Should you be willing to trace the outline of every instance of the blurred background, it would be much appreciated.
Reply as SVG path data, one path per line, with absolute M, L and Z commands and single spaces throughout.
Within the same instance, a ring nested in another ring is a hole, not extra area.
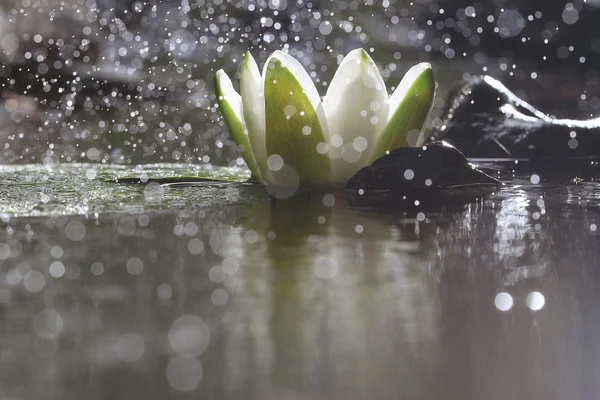
M 141 399 L 295 400 L 434 399 L 595 399 L 600 391 L 600 241 L 600 189 L 594 176 L 553 175 L 543 168 L 517 171 L 513 162 L 489 166 L 507 184 L 493 196 L 468 204 L 434 210 L 367 209 L 349 206 L 346 198 L 316 191 L 273 205 L 261 185 L 222 183 L 196 185 L 116 184 L 114 177 L 206 176 L 242 182 L 249 176 L 242 168 L 203 168 L 208 165 L 241 166 L 243 162 L 215 106 L 214 72 L 223 67 L 237 84 L 239 63 L 248 48 L 261 64 L 275 49 L 286 49 L 306 67 L 323 95 L 343 55 L 357 47 L 365 48 L 377 63 L 390 91 L 413 63 L 431 61 L 440 87 L 429 129 L 439 126 L 450 92 L 461 80 L 476 74 L 491 74 L 544 111 L 561 117 L 586 118 L 599 115 L 600 1 L 471 1 L 187 0 L 165 1 L 93 0 L 0 0 L 0 179 L 0 399 L 66 400 Z
M 367 49 L 379 66 L 390 90 L 397 84 L 407 69 L 416 62 L 432 61 L 439 83 L 435 117 L 443 113 L 448 93 L 460 80 L 474 74 L 491 74 L 544 111 L 562 117 L 586 118 L 597 114 L 600 107 L 599 89 L 600 31 L 597 27 L 600 1 L 476 1 L 384 0 L 380 1 L 206 0 L 1 0 L 0 5 L 0 163 L 43 163 L 47 165 L 69 162 L 136 163 L 178 162 L 237 166 L 243 162 L 215 107 L 213 80 L 215 71 L 223 67 L 234 79 L 243 53 L 249 49 L 261 64 L 273 50 L 285 48 L 305 65 L 323 94 L 342 56 L 358 46 Z M 429 129 L 439 126 L 441 120 L 433 117 Z

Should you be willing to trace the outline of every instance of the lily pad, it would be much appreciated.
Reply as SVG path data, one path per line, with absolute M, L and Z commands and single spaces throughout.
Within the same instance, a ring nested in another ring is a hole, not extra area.
M 120 213 L 135 214 L 159 211 L 179 212 L 177 210 L 192 210 L 213 204 L 231 206 L 237 204 L 245 205 L 266 199 L 266 191 L 259 185 L 245 183 L 251 175 L 246 168 L 216 167 L 209 168 L 198 165 L 184 164 L 153 164 L 133 166 L 93 164 L 60 164 L 52 169 L 39 164 L 0 166 L 0 215 L 5 220 L 14 216 L 26 217 L 39 216 L 84 215 L 95 216 L 108 213 Z M 138 183 L 142 177 L 149 182 L 155 182 L 161 185 L 143 185 Z
M 188 176 L 184 176 L 180 177 L 149 178 L 131 177 L 126 177 L 102 180 L 108 182 L 130 184 L 140 184 L 144 185 L 151 184 L 159 184 L 163 185 L 168 184 L 192 184 L 215 183 L 221 184 L 226 183 L 234 183 L 245 182 L 236 180 L 230 181 L 224 181 L 221 179 L 216 179 Z
M 98 175 L 100 181 L 110 183 L 139 184 L 146 184 L 153 183 L 162 184 L 185 183 L 240 183 L 248 181 L 250 177 L 250 171 L 244 168 L 229 168 L 223 167 L 211 168 L 190 164 L 150 164 L 146 165 L 139 165 L 135 167 L 119 168 L 112 169 L 110 174 L 99 170 Z

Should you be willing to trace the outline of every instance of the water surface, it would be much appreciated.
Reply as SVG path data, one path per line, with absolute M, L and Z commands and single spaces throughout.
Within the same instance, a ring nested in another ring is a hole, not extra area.
M 392 209 L 350 207 L 341 194 L 311 193 L 273 205 L 262 187 L 246 183 L 159 186 L 105 182 L 116 177 L 191 175 L 245 181 L 248 173 L 239 169 L 207 169 L 190 166 L 156 165 L 121 167 L 80 164 L 48 168 L 38 165 L 0 168 L 0 396 L 9 399 L 397 399 L 592 399 L 600 389 L 599 296 L 600 272 L 598 237 L 600 201 L 597 183 L 590 179 L 548 179 L 542 174 L 513 174 L 510 167 L 499 175 L 509 184 L 485 200 L 445 209 L 404 212 Z

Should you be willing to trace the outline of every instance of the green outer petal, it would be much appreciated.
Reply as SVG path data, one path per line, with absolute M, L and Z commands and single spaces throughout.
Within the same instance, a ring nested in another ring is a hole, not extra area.
M 218 71 L 215 77 L 215 86 L 219 107 L 231 133 L 248 167 L 252 173 L 252 177 L 260 182 L 263 182 L 262 176 L 252 151 L 247 133 L 246 123 L 238 117 L 230 101 L 223 92 L 220 75 L 222 71 Z
M 276 154 L 282 157 L 286 165 L 293 167 L 298 174 L 300 183 L 331 183 L 331 166 L 330 161 L 326 154 L 320 154 L 317 150 L 317 144 L 326 142 L 323 130 L 316 112 L 310 100 L 303 90 L 301 85 L 292 72 L 274 57 L 266 68 L 265 87 L 266 125 L 266 138 L 267 152 L 269 156 Z M 288 119 L 284 110 L 289 106 L 293 107 L 294 112 Z M 310 134 L 306 135 L 301 131 L 307 125 L 310 129 Z M 300 112 L 304 112 L 303 117 Z
M 416 144 L 420 146 L 422 139 L 423 133 L 433 105 L 435 94 L 435 81 L 433 71 L 429 65 L 424 66 L 419 65 L 413 68 L 421 68 L 423 69 L 410 85 L 395 111 L 390 109 L 390 113 L 394 112 L 389 119 L 384 129 L 378 137 L 373 153 L 371 155 L 371 162 L 385 155 L 387 151 L 400 147 L 408 147 L 407 136 L 412 130 L 419 130 L 420 134 Z

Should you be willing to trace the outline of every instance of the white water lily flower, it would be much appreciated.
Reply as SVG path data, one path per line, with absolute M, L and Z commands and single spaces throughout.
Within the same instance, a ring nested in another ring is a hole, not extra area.
M 346 182 L 360 169 L 397 147 L 422 144 L 422 133 L 433 104 L 435 83 L 430 63 L 422 63 L 410 68 L 392 95 L 388 96 L 385 84 L 374 62 L 362 48 L 349 53 L 342 61 L 322 101 L 309 75 L 298 61 L 284 52 L 276 51 L 268 58 L 261 74 L 253 57 L 247 52 L 241 70 L 241 95 L 236 92 L 227 74 L 222 69 L 216 73 L 216 90 L 222 114 L 254 178 L 263 184 L 296 186 L 300 184 L 319 183 L 333 184 Z

